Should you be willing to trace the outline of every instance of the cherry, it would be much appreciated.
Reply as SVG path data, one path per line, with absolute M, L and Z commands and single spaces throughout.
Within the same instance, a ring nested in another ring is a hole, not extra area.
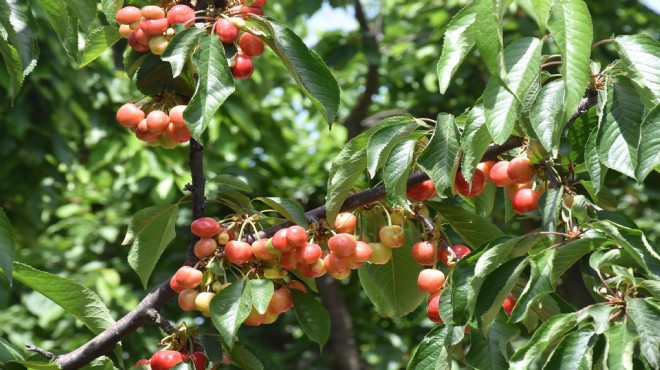
M 159 138 L 160 134 L 153 133 L 149 132 L 145 132 L 137 130 L 135 132 L 136 137 L 141 140 L 149 143 L 153 143 Z
M 416 201 L 424 201 L 432 198 L 436 196 L 437 194 L 432 180 L 426 180 L 407 189 L 406 194 L 408 199 Z
M 276 321 L 279 316 L 279 314 L 272 313 L 268 311 L 265 313 L 265 317 L 263 323 L 264 324 L 270 324 Z M 229 363 L 223 362 L 220 363 L 230 364 L 230 361 Z M 224 357 L 223 360 L 224 362 Z
M 198 310 L 207 316 L 210 316 L 210 303 L 213 298 L 215 295 L 215 293 L 209 292 L 202 292 L 197 295 L 197 296 L 195 300 L 195 304 L 197 309 Z
M 124 38 L 128 38 L 133 31 L 130 27 L 130 26 L 126 24 L 122 24 L 121 26 L 120 24 L 119 31 L 120 35 Z
M 169 350 L 162 350 L 153 354 L 150 361 L 150 365 L 152 370 L 168 370 L 172 368 L 176 364 L 184 361 L 181 353 L 177 351 Z
M 542 194 L 532 189 L 521 189 L 515 193 L 512 199 L 512 208 L 517 214 L 522 214 L 538 209 L 538 202 Z
M 177 284 L 185 289 L 198 287 L 197 286 L 201 283 L 203 275 L 201 271 L 189 266 L 183 266 L 176 272 L 174 276 Z
M 475 171 L 471 180 L 471 185 L 467 183 L 461 171 L 456 176 L 454 185 L 456 190 L 461 194 L 467 197 L 471 198 L 479 195 L 483 192 L 486 182 L 486 178 L 483 173 L 479 169 L 475 170 Z
M 484 175 L 484 176 L 487 180 L 489 177 L 490 172 L 491 168 L 497 163 L 494 161 L 487 161 L 485 162 L 480 162 L 477 166 L 476 168 L 481 171 Z
M 239 10 L 243 13 L 245 13 L 254 14 L 259 16 L 263 16 L 264 12 L 262 8 L 256 7 L 244 6 Z
M 240 265 L 245 263 L 252 258 L 252 249 L 251 245 L 245 242 L 241 241 L 232 240 L 227 243 L 224 250 L 226 260 L 234 264 Z
M 433 242 L 429 241 L 423 241 L 414 244 L 411 250 L 412 258 L 418 263 L 422 265 L 433 265 L 436 255 L 436 251 Z
M 313 278 L 321 276 L 327 272 L 324 265 L 324 259 L 320 259 L 309 265 L 303 264 L 300 266 L 300 270 L 303 275 L 307 277 L 311 277 Z
M 287 285 L 288 288 L 290 289 L 294 289 L 300 291 L 304 293 L 307 293 L 307 290 L 305 286 L 300 281 L 296 280 L 291 280 Z
M 457 259 L 454 258 L 447 248 L 443 248 L 438 251 L 438 258 L 442 264 L 448 267 L 452 267 L 456 265 L 456 264 L 462 257 L 471 253 L 470 249 L 464 245 L 459 244 L 451 247 L 452 250 L 456 256 Z
M 220 226 L 216 220 L 212 218 L 208 217 L 203 217 L 193 221 L 191 224 L 191 231 L 193 234 L 202 238 L 211 238 L 220 233 Z
M 529 181 L 531 182 L 521 183 L 515 183 L 510 185 L 506 187 L 507 197 L 508 195 L 509 199 L 513 199 L 514 196 L 519 190 L 524 189 L 531 189 L 533 186 L 533 182 Z
M 183 118 L 183 114 L 185 110 L 188 107 L 185 105 L 178 105 L 171 108 L 170 109 L 168 113 L 168 118 L 169 116 L 170 121 L 178 127 L 185 126 L 187 127 L 185 122 Z
M 159 110 L 154 110 L 147 115 L 146 119 L 146 123 L 148 131 L 154 133 L 160 134 L 166 131 L 169 124 L 170 123 L 168 115 L 163 112 Z
M 325 269 L 331 274 L 335 274 L 343 272 L 349 269 L 348 264 L 348 260 L 344 258 L 333 253 L 329 253 L 329 254 L 325 256 L 324 261 L 323 259 Z
M 192 138 L 191 134 L 187 126 L 182 127 L 178 127 L 178 126 L 171 122 L 169 123 L 166 133 L 169 138 L 176 143 L 184 143 L 188 141 Z
M 136 31 L 129 33 L 128 39 L 128 43 L 129 45 L 134 51 L 143 53 L 149 51 L 150 51 L 150 49 L 147 40 L 147 43 L 142 43 L 140 39 L 138 39 L 138 35 Z
M 268 305 L 267 311 L 275 314 L 279 314 L 288 311 L 293 305 L 290 291 L 286 287 L 282 287 L 275 290 Z
M 168 21 L 164 17 L 159 19 L 147 19 L 142 21 L 140 25 L 140 30 L 142 30 L 146 35 L 151 36 L 161 35 L 165 33 L 168 27 Z
M 505 299 L 502 306 L 504 311 L 507 315 L 510 315 L 514 308 L 517 302 L 517 300 L 515 296 L 510 292 L 506 298 Z
M 345 257 L 350 255 L 354 253 L 357 245 L 357 241 L 354 235 L 345 233 L 341 233 L 333 236 L 328 240 L 328 247 L 332 253 L 338 256 Z
M 190 354 L 189 357 L 193 362 L 195 366 L 195 370 L 205 370 L 208 359 L 205 353 L 203 352 L 198 351 Z
M 368 261 L 371 257 L 373 253 L 372 248 L 369 244 L 362 241 L 357 241 L 356 247 L 354 253 L 349 256 L 349 258 L 352 262 L 356 262 L 361 263 Z
M 292 251 L 288 252 L 286 252 L 281 255 L 279 260 L 280 262 L 280 266 L 285 269 L 290 271 L 294 270 L 299 267 L 299 262 L 296 253 Z
M 317 261 L 322 255 L 322 251 L 321 247 L 317 244 L 311 243 L 307 243 L 304 247 L 299 250 L 299 259 L 301 263 L 306 264 L 311 264 Z
M 266 314 L 262 314 L 257 311 L 253 306 L 250 312 L 250 313 L 243 323 L 248 326 L 258 326 L 264 323 L 265 317 L 266 319 Z
M 183 311 L 192 311 L 196 309 L 195 301 L 199 293 L 194 289 L 186 289 L 179 293 L 178 299 L 178 303 L 180 307 Z
M 155 55 L 162 55 L 165 50 L 168 46 L 169 42 L 166 36 L 160 35 L 153 37 L 149 42 L 149 47 L 151 52 Z
M 243 53 L 249 56 L 254 57 L 258 56 L 262 54 L 264 50 L 264 43 L 260 38 L 249 33 L 243 33 L 240 38 L 239 45 Z
M 287 235 L 286 234 L 287 243 L 294 248 L 299 248 L 305 246 L 307 243 L 307 234 L 306 229 L 300 226 L 296 225 L 288 228 Z
M 347 270 L 340 272 L 332 274 L 330 275 L 334 278 L 338 280 L 342 280 L 349 277 L 352 270 L 348 269 Z
M 149 367 L 150 365 L 150 360 L 148 359 L 139 359 L 134 365 L 135 369 L 136 368 L 140 366 L 145 366 Z
M 510 185 L 514 182 L 508 175 L 507 170 L 509 163 L 508 161 L 500 161 L 495 164 L 490 170 L 489 176 L 491 180 L 496 186 L 500 187 L 504 187 Z
M 165 11 L 161 7 L 152 5 L 147 5 L 149 6 L 144 6 L 141 10 L 142 16 L 147 19 L 158 19 L 165 18 Z
M 277 231 L 271 239 L 271 243 L 276 250 L 280 252 L 288 252 L 293 250 L 293 248 L 288 242 L 287 236 L 288 228 L 284 228 Z
M 239 32 L 238 28 L 228 19 L 223 18 L 218 20 L 215 24 L 215 29 L 214 27 L 215 32 L 218 36 L 221 42 L 229 44 L 236 42 L 238 38 Z
M 403 245 L 405 241 L 405 234 L 402 227 L 398 225 L 391 225 L 382 227 L 379 231 L 379 238 L 381 243 L 386 246 L 392 248 L 397 248 Z
M 166 16 L 168 23 L 171 26 L 178 23 L 185 23 L 185 27 L 188 28 L 192 26 L 194 22 L 187 22 L 195 18 L 195 13 L 193 9 L 186 5 L 176 5 L 169 9 Z
M 374 264 L 384 264 L 390 261 L 392 257 L 392 248 L 387 247 L 380 243 L 371 243 L 372 253 L 371 257 L 369 261 Z
M 141 120 L 145 118 L 145 114 L 143 110 L 133 103 L 127 103 L 122 105 L 117 112 L 116 117 L 117 120 L 122 126 L 131 128 L 136 127 Z
M 574 196 L 568 193 L 564 193 L 563 196 L 563 201 L 567 208 L 572 208 L 573 203 L 574 203 Z
M 511 161 L 510 162 L 507 168 L 507 174 L 509 178 L 515 182 L 519 183 L 523 183 L 531 181 L 535 175 L 535 170 L 528 158 L 524 158 L 516 158 Z
M 357 217 L 351 213 L 345 212 L 338 214 L 334 222 L 334 228 L 337 233 L 341 233 L 354 234 L 357 222 Z
M 418 278 L 417 286 L 422 292 L 429 293 L 433 293 L 437 292 L 441 290 L 445 281 L 445 275 L 440 270 L 432 269 L 424 269 L 419 273 Z
M 254 66 L 252 61 L 250 57 L 244 54 L 240 53 L 236 55 L 234 64 L 231 68 L 232 75 L 235 79 L 240 80 L 246 79 L 250 77 L 254 71 Z
M 436 323 L 440 324 L 444 323 L 440 316 L 439 309 L 439 303 L 440 295 L 437 295 L 430 299 L 427 310 L 427 315 L 430 320 Z
M 115 16 L 118 23 L 122 25 L 130 25 L 130 24 L 141 20 L 142 16 L 141 10 L 139 8 L 132 6 L 126 6 L 118 11 Z
M 177 282 L 174 275 L 171 279 L 170 282 L 170 286 L 173 291 L 177 293 L 179 293 L 186 289 L 186 288 L 180 286 Z
M 270 252 L 266 246 L 267 240 L 265 239 L 258 239 L 253 242 L 251 247 L 253 255 L 260 260 L 264 261 L 273 259 L 277 256 Z
M 254 0 L 252 4 L 252 6 L 257 7 L 262 7 L 266 5 L 267 1 L 268 0 Z M 241 0 L 242 5 L 243 4 L 245 4 L 249 1 L 247 0 Z

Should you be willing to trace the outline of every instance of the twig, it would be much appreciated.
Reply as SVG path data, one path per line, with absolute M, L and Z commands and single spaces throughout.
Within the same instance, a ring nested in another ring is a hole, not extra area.
M 153 309 L 147 309 L 146 314 L 147 318 L 152 322 L 158 325 L 163 331 L 169 335 L 173 334 L 178 333 L 178 330 L 168 321 L 163 318 L 157 310 Z
M 544 160 L 541 162 L 544 168 L 546 175 L 550 182 L 550 185 L 552 189 L 558 189 L 559 187 L 559 183 L 557 177 L 556 177 L 553 169 L 546 160 Z
M 31 344 L 26 344 L 25 346 L 27 351 L 34 352 L 40 354 L 45 357 L 49 360 L 51 361 L 55 361 L 56 360 L 58 356 L 46 350 L 40 348 Z

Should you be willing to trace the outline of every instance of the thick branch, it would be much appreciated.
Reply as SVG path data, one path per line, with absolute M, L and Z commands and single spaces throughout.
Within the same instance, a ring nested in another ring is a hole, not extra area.
M 109 353 L 119 341 L 149 321 L 147 312 L 153 309 L 158 310 L 177 294 L 169 288 L 169 280 L 162 282 L 154 289 L 129 313 L 103 332 L 74 351 L 57 357 L 55 361 L 62 370 L 77 369 L 85 365 L 102 355 Z M 191 172 L 193 176 L 193 183 L 189 188 L 193 193 L 193 217 L 197 218 L 203 216 L 204 202 L 204 178 L 202 170 L 202 146 L 198 143 L 191 139 Z M 374 188 L 349 196 L 340 210 L 344 211 L 351 210 L 386 198 L 384 186 L 379 186 Z M 522 145 L 522 138 L 512 137 L 501 145 L 491 145 L 483 156 L 483 160 L 492 160 L 502 153 Z M 598 99 L 593 99 L 591 92 L 588 98 L 583 99 L 578 109 L 569 122 L 575 121 L 578 117 L 596 104 Z M 426 181 L 429 177 L 419 170 L 410 176 L 408 180 L 408 187 Z M 319 207 L 306 213 L 309 219 L 316 220 L 326 217 L 326 207 Z M 261 237 L 270 237 L 279 229 L 290 226 L 290 223 L 286 222 L 265 230 L 261 232 Z
M 193 220 L 203 217 L 204 213 L 206 199 L 205 196 L 205 184 L 206 180 L 204 175 L 203 156 L 203 149 L 202 145 L 193 139 L 190 139 L 190 146 L 189 164 L 192 180 L 192 184 L 187 184 L 185 189 L 191 192 L 192 200 L 192 216 Z M 194 253 L 194 245 L 200 239 L 191 233 L 192 238 L 187 250 L 185 264 L 192 267 L 198 260 Z

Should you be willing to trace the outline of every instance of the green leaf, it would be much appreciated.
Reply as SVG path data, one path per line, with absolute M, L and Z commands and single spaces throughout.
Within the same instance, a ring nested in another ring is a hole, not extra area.
M 530 114 L 530 119 L 532 127 L 543 147 L 550 153 L 556 153 L 559 147 L 559 143 L 564 125 L 563 119 L 564 84 L 562 80 L 554 80 L 545 85 L 541 90 L 538 97 L 532 107 Z
M 638 148 L 644 107 L 630 81 L 623 76 L 608 89 L 608 99 L 605 109 L 605 114 L 600 124 L 598 136 L 598 149 L 601 161 L 608 167 L 634 178 L 635 170 L 637 164 Z
M 618 36 L 614 39 L 617 50 L 623 62 L 622 65 L 627 72 L 633 83 L 645 106 L 650 109 L 656 106 L 660 103 L 660 72 L 657 67 L 660 63 L 660 43 L 649 36 L 642 34 L 630 35 Z
M 87 30 L 89 26 L 97 17 L 98 9 L 96 0 L 65 0 L 70 10 L 71 9 L 78 19 L 83 30 Z
M 0 270 L 2 270 L 10 286 L 12 285 L 12 275 L 15 252 L 16 245 L 12 227 L 6 214 L 3 208 L 0 208 Z
M 491 325 L 487 336 L 484 336 L 480 330 L 471 330 L 470 338 L 471 342 L 471 346 L 466 356 L 466 362 L 474 368 L 484 370 L 504 370 L 508 369 L 508 362 L 507 345 L 511 340 L 519 335 L 520 331 L 516 325 L 509 324 L 505 321 L 509 318 L 501 311 Z
M 115 16 L 116 12 L 123 7 L 124 0 L 102 0 L 101 2 L 102 6 L 102 10 L 108 23 L 116 28 L 120 27 L 118 23 Z
M 451 363 L 450 355 L 444 345 L 450 329 L 445 325 L 440 325 L 429 332 L 424 338 L 415 352 L 406 369 L 409 370 L 430 370 L 451 369 Z
M 563 186 L 558 189 L 548 189 L 539 202 L 539 209 L 541 210 L 543 230 L 554 232 L 556 231 L 557 221 L 561 208 L 563 193 Z
M 254 199 L 264 203 L 275 210 L 288 220 L 298 225 L 306 227 L 308 222 L 307 217 L 301 205 L 294 201 L 285 198 L 273 197 L 261 197 Z
M 605 233 L 611 238 L 618 243 L 625 253 L 632 257 L 635 262 L 644 269 L 645 272 L 652 275 L 656 278 L 660 278 L 660 257 L 655 249 L 649 243 L 642 231 L 615 224 L 610 221 L 600 221 L 593 224 L 595 228 Z
M 519 103 L 511 93 L 506 88 L 499 84 L 495 78 L 491 77 L 488 82 L 484 91 L 483 99 L 484 103 L 484 109 L 486 120 L 486 126 L 491 137 L 496 144 L 501 144 L 505 142 L 513 132 L 514 126 L 518 116 Z
M 437 64 L 437 73 L 439 81 L 439 89 L 441 94 L 445 94 L 452 77 L 458 68 L 475 44 L 475 40 L 470 31 L 471 26 L 474 24 L 476 17 L 474 6 L 470 4 L 462 9 L 452 17 L 444 33 L 444 38 L 442 52 Z
M 416 144 L 416 140 L 412 139 L 403 141 L 394 146 L 387 159 L 384 165 L 383 172 L 383 180 L 386 190 L 387 199 L 395 206 L 401 207 L 405 209 L 409 209 L 406 196 L 407 180 L 412 168 L 413 157 L 415 153 Z
M 232 360 L 232 363 L 239 367 L 240 369 L 251 370 L 263 370 L 267 368 L 264 365 L 255 354 L 251 352 L 248 348 L 241 343 L 237 343 L 232 349 L 229 355 Z
M 618 369 L 633 370 L 633 357 L 635 344 L 639 339 L 638 335 L 633 331 L 629 324 L 625 323 L 619 323 L 619 324 L 612 326 L 603 333 L 606 339 L 606 360 L 607 368 L 612 369 Z
M 135 83 L 138 90 L 145 95 L 155 95 L 168 90 L 174 90 L 177 94 L 188 96 L 194 94 L 194 83 L 191 71 L 176 78 L 172 76 L 170 64 L 161 60 L 160 57 L 150 53 L 144 53 L 144 58 L 138 58 L 132 66 L 126 65 L 126 70 L 128 74 L 132 73 L 136 65 L 138 67 L 135 73 Z M 139 56 L 141 54 L 135 53 Z
M 634 299 L 627 295 L 626 300 L 627 307 L 626 312 L 627 316 L 631 319 L 639 334 L 640 347 L 641 353 L 651 366 L 656 369 L 660 367 L 660 334 L 657 323 L 660 316 L 660 310 L 659 305 L 660 301 L 651 299 Z
M 570 242 L 557 248 L 552 248 L 531 257 L 531 276 L 510 316 L 512 322 L 519 322 L 525 319 L 528 313 L 534 306 L 540 302 L 543 297 L 553 292 L 561 276 L 575 263 L 606 240 L 600 239 L 582 238 Z
M 319 344 L 321 351 L 329 338 L 330 334 L 330 317 L 328 312 L 325 307 L 312 296 L 294 289 L 291 292 L 293 300 L 293 307 L 297 318 L 303 330 L 309 339 Z
M 554 0 L 552 12 L 548 27 L 562 56 L 561 72 L 565 88 L 563 121 L 567 122 L 574 112 L 582 99 L 590 77 L 590 64 L 591 46 L 593 38 L 593 28 L 589 11 L 585 3 L 581 0 Z
M 374 132 L 368 140 L 367 147 L 367 169 L 371 178 L 375 177 L 377 171 L 386 161 L 395 145 L 406 139 L 415 129 L 419 127 L 419 123 L 414 118 L 406 116 L 391 117 L 391 123 L 395 120 L 400 120 L 399 124 L 388 124 L 378 128 Z
M 129 224 L 128 230 L 122 245 L 132 244 L 128 259 L 129 264 L 138 275 L 143 285 L 146 289 L 149 278 L 157 262 L 167 246 L 175 238 L 175 222 L 178 211 L 178 204 L 172 205 L 162 205 L 154 206 L 141 210 L 133 216 Z
M 99 57 L 105 51 L 122 38 L 118 31 L 117 27 L 111 26 L 103 26 L 94 29 L 89 34 L 87 38 L 80 63 L 80 67 L 83 67 Z
M 274 291 L 274 285 L 272 281 L 268 279 L 260 279 L 250 279 L 249 281 L 250 285 L 251 301 L 253 307 L 261 314 L 266 313 L 267 308 Z
M 15 347 L 9 342 L 1 337 L 0 338 L 0 365 L 7 362 L 14 361 L 20 361 L 24 360 L 23 354 Z
M 207 183 L 211 183 L 220 185 L 225 186 L 239 190 L 243 192 L 250 193 L 253 191 L 249 185 L 241 179 L 235 176 L 226 174 L 222 174 L 212 178 L 212 179 L 207 180 Z
M 526 370 L 530 368 L 530 364 L 551 350 L 553 343 L 562 338 L 577 325 L 576 319 L 579 313 L 567 313 L 553 316 L 539 327 L 533 334 L 531 339 L 516 351 L 511 358 L 510 365 L 510 369 L 517 369 Z
M 461 166 L 464 177 L 468 183 L 470 183 L 476 167 L 481 161 L 492 140 L 485 124 L 485 113 L 482 105 L 475 105 L 468 115 L 461 139 L 461 147 L 463 152 Z
M 202 143 L 201 136 L 215 113 L 229 96 L 235 91 L 234 81 L 226 59 L 222 44 L 216 35 L 203 34 L 199 38 L 199 46 L 192 59 L 199 74 L 197 87 L 193 96 L 184 113 L 184 118 L 194 139 Z
M 203 30 L 195 27 L 191 27 L 180 31 L 172 38 L 161 56 L 162 60 L 171 63 L 172 75 L 175 77 L 180 75 L 185 65 L 191 58 L 193 50 L 197 45 L 201 34 L 205 34 Z
M 250 285 L 243 279 L 238 279 L 214 296 L 210 304 L 211 317 L 213 324 L 220 334 L 230 350 L 231 350 L 235 342 L 235 335 L 241 325 L 249 315 L 252 307 Z
M 603 169 L 598 152 L 597 141 L 598 131 L 594 131 L 589 134 L 584 150 L 585 150 L 584 156 L 586 167 L 593 186 L 594 192 L 599 193 L 603 180 Z
M 103 303 L 98 295 L 92 291 L 78 283 L 72 280 L 45 272 L 37 270 L 27 265 L 20 263 L 14 263 L 14 270 L 13 275 L 16 280 L 45 296 L 60 306 L 70 314 L 80 321 L 95 334 L 99 334 L 110 326 L 115 323 L 110 314 L 109 310 Z
M 340 98 L 340 90 L 337 82 L 328 68 L 318 55 L 309 50 L 300 37 L 296 34 L 283 23 L 272 19 L 265 19 L 257 17 L 248 18 L 269 32 L 269 36 L 258 35 L 278 56 L 307 96 L 322 114 L 330 127 L 337 117 Z
M 20 89 L 25 78 L 34 68 L 37 62 L 39 51 L 36 35 L 36 25 L 27 2 L 20 0 L 2 0 L 0 3 L 0 36 L 0 52 L 4 60 L 10 78 L 11 88 L 10 95 L 12 100 L 12 104 Z
M 641 130 L 637 161 L 637 166 L 635 172 L 637 180 L 641 184 L 651 171 L 660 166 L 660 103 L 648 113 L 641 124 Z
M 504 235 L 490 220 L 467 211 L 453 205 L 428 201 L 428 205 L 438 212 L 442 220 L 447 222 L 456 233 L 468 244 L 473 247 L 479 246 L 491 240 L 495 239 Z
M 432 138 L 417 159 L 417 163 L 422 170 L 433 180 L 436 190 L 439 195 L 447 195 L 452 193 L 453 183 L 460 161 L 460 135 L 453 116 L 449 114 L 440 114 L 437 118 L 437 123 Z
M 53 29 L 64 46 L 67 36 L 71 32 L 77 32 L 77 28 L 70 29 L 69 25 L 70 23 L 67 7 L 64 0 L 36 0 L 36 2 L 44 11 Z M 112 19 L 116 21 L 114 15 Z M 75 15 L 73 15 L 74 19 Z
M 551 358 L 545 366 L 546 369 L 578 369 L 581 362 L 587 353 L 594 345 L 597 338 L 592 330 L 587 329 L 574 332 L 567 335 L 554 351 Z
M 373 304 L 380 315 L 388 317 L 402 316 L 411 312 L 418 307 L 419 303 L 424 299 L 424 294 L 416 288 L 418 275 L 422 268 L 412 259 L 411 252 L 412 246 L 419 236 L 413 234 L 412 228 L 406 228 L 406 241 L 403 246 L 392 250 L 392 259 L 384 265 L 366 264 L 358 270 L 360 282 L 366 294 Z
M 552 6 L 553 0 L 519 0 L 517 1 L 526 12 L 535 20 L 539 27 L 541 34 L 545 34 L 547 23 L 550 13 Z
M 474 36 L 476 42 L 476 46 L 493 78 L 498 81 L 503 81 L 506 77 L 503 49 L 502 20 L 501 12 L 502 10 L 502 0 L 483 0 L 474 3 L 475 15 L 475 20 L 470 30 Z

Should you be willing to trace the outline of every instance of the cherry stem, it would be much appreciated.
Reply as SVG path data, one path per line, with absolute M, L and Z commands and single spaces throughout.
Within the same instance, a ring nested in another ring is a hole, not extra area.
M 599 41 L 593 44 L 591 48 L 593 49 L 605 43 L 608 43 L 614 41 L 613 39 L 605 39 L 600 41 Z
M 541 65 L 541 69 L 545 68 L 546 67 L 554 65 L 560 65 L 564 63 L 561 61 L 551 61 L 553 62 L 548 62 Z

